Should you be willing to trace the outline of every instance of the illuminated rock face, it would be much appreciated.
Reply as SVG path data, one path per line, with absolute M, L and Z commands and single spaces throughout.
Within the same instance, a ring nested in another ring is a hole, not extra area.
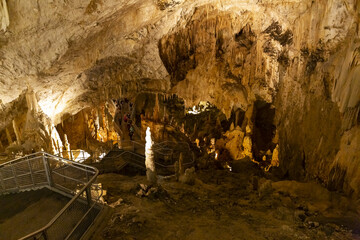
M 275 10 L 272 0 L 261 5 L 242 4 L 230 6 L 223 11 L 218 6 L 208 5 L 197 8 L 184 17 L 159 43 L 160 55 L 171 77 L 173 91 L 184 97 L 187 105 L 192 106 L 202 100 L 206 100 L 220 107 L 228 117 L 232 108 L 239 108 L 248 113 L 251 121 L 253 110 L 248 111 L 257 100 L 269 103 L 275 108 L 275 124 L 278 130 L 279 146 L 273 161 L 274 166 L 280 165 L 276 172 L 280 175 L 297 179 L 304 178 L 310 179 L 319 177 L 327 184 L 359 196 L 360 187 L 348 186 L 359 176 L 351 168 L 360 161 L 360 157 L 351 158 L 341 150 L 341 139 L 343 134 L 353 135 L 359 122 L 358 117 L 360 96 L 358 91 L 360 79 L 354 75 L 359 69 L 359 51 L 358 34 L 359 16 L 354 12 L 359 11 L 359 3 L 352 0 L 352 7 L 348 9 L 342 1 L 322 2 L 301 1 L 289 3 L 286 7 L 279 0 Z M 338 163 L 333 162 L 337 153 L 337 159 L 344 159 Z M 351 137 L 352 144 L 358 140 Z M 242 10 L 238 12 L 232 11 L 238 8 Z
M 360 68 L 359 19 L 360 2 L 356 0 L 334 0 L 330 1 L 294 0 L 287 1 L 277 0 L 247 1 L 190 0 L 70 1 L 30 1 L 8 1 L 5 9 L 4 1 L 0 1 L 0 93 L 0 141 L 3 149 L 17 139 L 12 122 L 13 118 L 21 135 L 24 131 L 27 108 L 21 106 L 24 101 L 20 94 L 30 84 L 34 90 L 36 100 L 44 114 L 56 125 L 66 116 L 74 115 L 87 107 L 96 107 L 109 99 L 124 96 L 136 96 L 138 92 L 149 91 L 175 93 L 184 99 L 187 106 L 197 105 L 201 101 L 209 101 L 229 117 L 232 110 L 240 109 L 249 114 L 249 125 L 256 101 L 263 101 L 275 109 L 274 124 L 278 132 L 279 154 L 280 164 L 276 174 L 293 178 L 319 178 L 332 189 L 343 189 L 349 194 L 360 196 L 360 188 L 356 181 L 360 175 L 354 166 L 360 164 L 360 155 L 351 153 L 358 150 Z M 108 126 L 96 133 L 98 139 L 115 138 L 108 135 Z M 71 146 L 81 145 L 81 141 L 73 142 L 75 138 L 68 134 Z M 74 131 L 74 135 L 83 131 Z

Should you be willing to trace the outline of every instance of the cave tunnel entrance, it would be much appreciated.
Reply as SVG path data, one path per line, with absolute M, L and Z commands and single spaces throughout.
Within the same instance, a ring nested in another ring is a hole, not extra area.
M 254 155 L 257 160 L 261 160 L 262 157 L 266 151 L 270 149 L 272 151 L 276 147 L 276 143 L 272 141 L 274 137 L 276 132 L 276 128 L 274 124 L 275 108 L 270 104 L 266 102 L 261 100 L 257 100 L 254 104 L 254 119 L 253 142 L 253 147 Z

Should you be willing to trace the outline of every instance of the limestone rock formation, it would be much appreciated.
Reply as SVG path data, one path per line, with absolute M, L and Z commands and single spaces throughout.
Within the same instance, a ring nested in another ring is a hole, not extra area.
M 23 92 L 29 84 L 34 90 L 42 116 L 44 126 L 56 125 L 88 108 L 96 109 L 111 99 L 127 96 L 135 98 L 140 92 L 170 94 L 175 94 L 184 99 L 186 107 L 192 107 L 201 101 L 213 104 L 229 118 L 234 111 L 245 112 L 247 116 L 241 127 L 244 133 L 246 125 L 253 125 L 252 139 L 254 152 L 265 151 L 279 143 L 279 167 L 273 174 L 294 179 L 317 179 L 331 189 L 341 190 L 355 198 L 360 196 L 359 173 L 356 167 L 360 164 L 359 146 L 360 102 L 360 0 L 302 0 L 264 0 L 260 1 L 216 0 L 155 0 L 101 1 L 94 0 L 54 1 L 1 1 L 0 3 L 0 120 L 0 145 L 4 150 L 15 141 L 16 135 L 24 133 L 27 109 Z M 263 106 L 273 111 L 274 118 L 269 120 L 276 128 L 278 140 L 275 144 L 271 142 L 275 130 L 262 125 L 263 121 L 256 121 L 256 117 L 262 117 Z M 256 130 L 262 127 L 269 131 L 264 142 Z M 70 146 L 91 144 L 91 141 L 77 141 L 74 145 L 68 133 Z M 77 139 L 88 139 L 87 131 L 80 131 L 84 136 Z

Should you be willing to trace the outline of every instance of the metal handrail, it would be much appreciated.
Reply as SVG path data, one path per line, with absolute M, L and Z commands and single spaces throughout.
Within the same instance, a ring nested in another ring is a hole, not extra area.
M 39 235 L 46 237 L 46 232 L 60 217 L 60 216 L 64 214 L 66 210 L 86 192 L 87 201 L 90 206 L 88 210 L 85 214 L 67 236 L 68 238 L 75 231 L 77 227 L 91 210 L 93 209 L 95 205 L 102 195 L 102 191 L 100 191 L 99 197 L 91 204 L 92 201 L 91 190 L 92 185 L 100 172 L 94 167 L 81 164 L 56 156 L 49 154 L 45 152 L 39 152 L 37 153 L 31 154 L 21 158 L 13 160 L 4 164 L 0 165 L 0 169 L 6 166 L 11 166 L 15 164 L 24 160 L 35 159 L 42 157 L 47 159 L 47 164 L 49 163 L 49 159 L 55 160 L 69 166 L 71 166 L 86 172 L 88 173 L 92 173 L 93 175 L 87 182 L 83 182 L 84 186 L 75 195 L 55 216 L 48 224 L 38 230 L 33 232 L 23 237 L 19 239 L 23 240 L 33 238 Z M 49 179 L 49 170 L 45 168 L 45 171 Z M 50 182 L 47 183 L 52 187 L 51 186 Z M 13 177 L 16 179 L 16 176 Z

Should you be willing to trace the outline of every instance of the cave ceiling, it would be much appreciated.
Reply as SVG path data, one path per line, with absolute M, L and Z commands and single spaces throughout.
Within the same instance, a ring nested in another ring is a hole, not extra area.
M 180 94 L 189 106 L 205 100 L 220 106 L 228 116 L 234 106 L 246 110 L 248 103 L 258 98 L 271 103 L 284 74 L 295 80 L 305 74 L 310 75 L 318 62 L 326 61 L 346 43 L 355 50 L 359 44 L 349 40 L 349 33 L 356 34 L 355 24 L 358 20 L 358 1 L 349 1 L 275 0 L 249 1 L 229 0 L 131 0 L 123 1 L 93 0 L 89 1 L 79 0 L 25 1 L 15 0 L 6 2 L 9 19 L 9 26 L 0 32 L 0 98 L 3 104 L 13 101 L 29 86 L 36 92 L 40 107 L 51 118 L 56 122 L 66 113 L 73 114 L 84 108 L 105 99 L 119 95 L 121 86 L 126 83 L 144 82 L 144 79 L 159 80 L 162 91 Z M 347 105 L 350 100 L 354 107 L 358 102 L 358 93 L 343 101 L 341 93 L 349 90 L 345 87 L 337 89 L 338 95 L 333 99 Z M 297 64 L 301 67 L 301 73 L 290 66 Z M 346 73 L 339 71 L 337 75 L 348 77 Z M 2 14 L 2 26 L 4 26 L 4 14 Z M 347 57 L 352 60 L 353 51 Z

